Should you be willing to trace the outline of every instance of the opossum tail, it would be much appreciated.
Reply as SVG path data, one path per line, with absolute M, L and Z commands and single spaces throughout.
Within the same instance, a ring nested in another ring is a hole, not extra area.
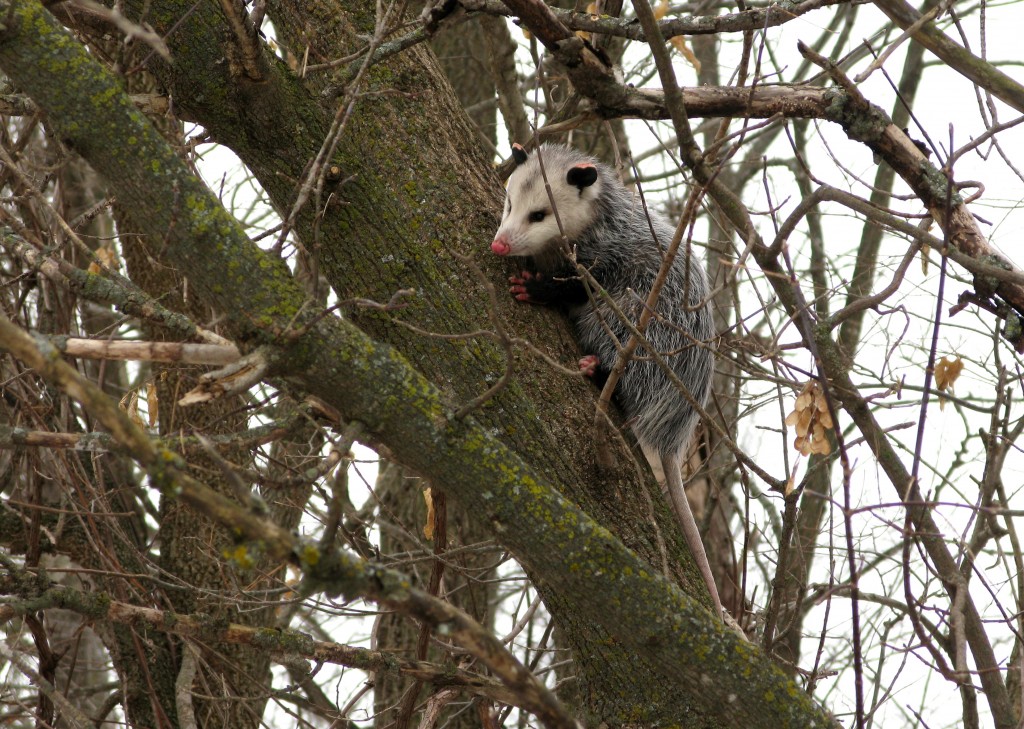
M 705 582 L 714 604 L 717 616 L 722 619 L 723 609 L 710 566 L 695 519 L 688 503 L 681 476 L 682 456 L 683 450 L 674 455 L 661 455 L 661 463 L 670 500 L 694 560 Z

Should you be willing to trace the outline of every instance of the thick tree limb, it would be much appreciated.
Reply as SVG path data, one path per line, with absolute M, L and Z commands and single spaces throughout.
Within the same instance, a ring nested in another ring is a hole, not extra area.
M 389 301 L 397 290 L 415 286 L 417 293 L 400 313 L 382 314 L 356 309 L 348 315 L 367 335 L 394 346 L 433 382 L 440 384 L 450 402 L 476 403 L 513 361 L 514 375 L 495 397 L 472 413 L 475 420 L 508 445 L 636 553 L 699 601 L 709 599 L 665 500 L 623 437 L 612 444 L 615 467 L 595 473 L 592 396 L 590 385 L 547 365 L 526 347 L 508 358 L 504 347 L 490 335 L 466 341 L 439 339 L 438 334 L 463 334 L 493 328 L 494 318 L 540 342 L 562 363 L 578 358 L 565 318 L 552 311 L 526 311 L 504 296 L 492 307 L 486 284 L 503 278 L 505 263 L 486 250 L 500 206 L 497 177 L 428 48 L 420 44 L 370 69 L 363 81 L 387 94 L 360 94 L 334 162 L 352 181 L 329 193 L 343 205 L 307 206 L 299 218 L 297 232 L 303 241 L 318 241 L 320 267 L 336 291 L 359 292 L 379 301 Z M 297 80 L 283 69 L 248 96 L 237 90 L 245 84 L 220 63 L 219 18 L 204 5 L 195 10 L 196 19 L 169 36 L 177 59 L 174 68 L 154 67 L 181 107 L 187 105 L 217 138 L 237 151 L 279 209 L 291 209 L 296 192 L 291 180 L 303 179 L 336 112 L 328 79 L 319 73 Z M 579 680 L 596 714 L 612 723 L 627 721 L 669 722 L 695 713 L 690 694 L 650 666 L 648 659 L 613 638 L 600 623 L 579 617 L 577 605 L 585 596 L 531 574 L 576 654 Z M 324 4 L 300 0 L 271 0 L 268 7 L 281 41 L 318 59 L 343 58 L 362 47 L 376 25 L 373 0 Z M 193 12 L 192 0 L 161 0 L 168 34 L 175 20 Z M 272 104 L 272 117 L 249 112 L 285 95 L 275 89 L 287 90 L 288 105 Z M 453 494 L 461 511 L 482 527 L 482 515 Z M 487 275 L 483 281 L 471 274 L 461 256 L 473 258 Z M 145 1 L 127 0 L 138 17 L 148 12 Z M 305 129 L 309 133 L 284 135 L 278 130 Z

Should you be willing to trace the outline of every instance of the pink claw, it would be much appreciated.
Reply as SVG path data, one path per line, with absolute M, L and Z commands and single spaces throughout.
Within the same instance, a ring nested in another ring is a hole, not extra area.
M 581 373 L 588 377 L 592 377 L 594 374 L 597 367 L 600 363 L 599 357 L 595 355 L 588 355 L 579 359 L 578 365 Z
M 520 274 L 510 276 L 508 280 L 512 284 L 509 289 L 514 298 L 522 302 L 533 303 L 526 287 L 527 282 L 536 278 L 540 278 L 540 274 L 535 274 L 529 271 L 524 270 Z

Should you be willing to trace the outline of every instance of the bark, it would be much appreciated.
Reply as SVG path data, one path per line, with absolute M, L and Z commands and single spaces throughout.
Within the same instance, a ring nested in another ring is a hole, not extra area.
M 482 16 L 473 19 L 447 32 L 442 31 L 432 41 L 431 46 L 438 59 L 451 86 L 476 129 L 479 138 L 487 149 L 493 149 L 497 142 L 497 108 L 494 103 L 494 84 L 490 77 L 489 68 L 491 51 L 485 25 L 491 20 Z

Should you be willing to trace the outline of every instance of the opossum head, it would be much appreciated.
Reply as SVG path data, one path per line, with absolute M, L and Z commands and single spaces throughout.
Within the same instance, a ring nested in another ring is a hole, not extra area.
M 542 256 L 558 251 L 562 234 L 571 245 L 593 222 L 596 216 L 596 206 L 603 184 L 596 163 L 591 159 L 569 148 L 558 145 L 545 145 L 529 156 L 520 145 L 513 145 L 513 157 L 517 165 L 508 182 L 502 221 L 491 245 L 492 252 L 501 256 Z

